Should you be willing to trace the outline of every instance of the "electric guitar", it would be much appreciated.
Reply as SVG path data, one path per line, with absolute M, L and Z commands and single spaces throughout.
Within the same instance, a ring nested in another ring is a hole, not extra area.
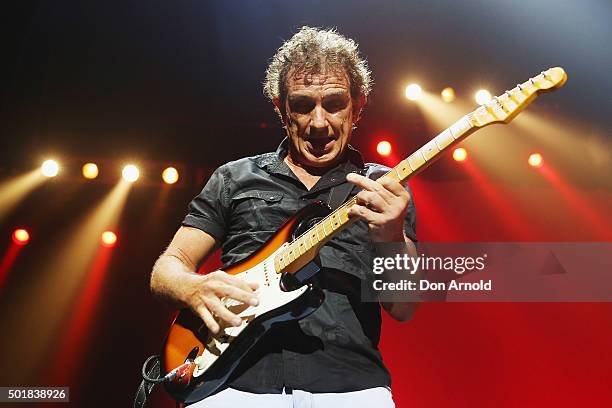
M 161 361 L 161 370 L 166 390 L 177 400 L 190 404 L 207 397 L 223 385 L 248 351 L 273 326 L 305 317 L 322 304 L 324 297 L 322 290 L 307 282 L 319 269 L 313 260 L 322 246 L 355 219 L 348 216 L 347 210 L 356 202 L 353 197 L 333 212 L 323 203 L 310 204 L 286 221 L 280 229 L 259 249 L 244 260 L 226 269 L 225 272 L 248 281 L 259 282 L 259 306 L 252 306 L 230 299 L 222 300 L 228 309 L 243 319 L 239 327 L 222 327 L 218 334 L 212 335 L 199 317 L 189 310 L 180 310 L 165 339 Z M 388 172 L 385 176 L 403 182 L 424 169 L 448 149 L 478 129 L 493 123 L 508 123 L 542 91 L 551 91 L 564 85 L 568 76 L 561 67 L 555 67 L 547 70 L 486 103 L 457 121 Z

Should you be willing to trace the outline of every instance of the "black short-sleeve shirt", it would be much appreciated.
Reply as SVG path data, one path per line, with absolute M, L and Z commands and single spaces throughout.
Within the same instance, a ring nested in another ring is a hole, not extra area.
M 260 393 L 280 392 L 285 387 L 313 392 L 345 392 L 390 385 L 390 377 L 378 349 L 381 325 L 381 315 L 379 303 L 360 302 L 361 282 L 372 276 L 372 261 L 375 249 L 368 237 L 367 222 L 357 221 L 345 229 L 320 249 L 319 258 L 322 270 L 314 277 L 325 293 L 325 301 L 314 313 L 300 321 L 286 324 L 267 333 L 243 360 L 228 382 L 229 386 L 246 391 Z M 214 172 L 200 194 L 193 199 L 182 225 L 198 228 L 216 238 L 221 244 L 223 264 L 228 266 L 243 259 L 259 248 L 283 223 L 297 211 L 314 200 L 329 202 L 333 189 L 345 183 L 348 172 L 360 172 L 375 180 L 390 169 L 378 164 L 364 164 L 360 154 L 350 146 L 343 161 L 328 172 L 309 190 L 300 182 L 283 160 L 287 153 L 288 143 L 286 138 L 276 151 L 227 163 Z M 412 199 L 405 220 L 404 229 L 407 236 L 416 242 L 416 214 Z M 355 186 L 348 196 L 354 195 L 360 190 Z

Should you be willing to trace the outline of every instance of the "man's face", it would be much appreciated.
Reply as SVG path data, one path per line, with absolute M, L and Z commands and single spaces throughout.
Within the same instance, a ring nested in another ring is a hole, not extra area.
M 287 96 L 284 107 L 286 127 L 291 146 L 292 159 L 307 167 L 325 168 L 334 164 L 344 152 L 351 136 L 354 115 L 358 115 L 360 107 L 354 106 L 355 102 L 351 99 L 349 79 L 343 71 L 320 74 L 289 74 L 287 80 Z M 361 101 L 356 103 L 362 105 Z

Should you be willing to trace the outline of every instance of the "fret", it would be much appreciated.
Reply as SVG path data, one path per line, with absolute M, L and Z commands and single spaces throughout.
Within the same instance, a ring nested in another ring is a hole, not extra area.
M 409 156 L 408 161 L 408 162 L 410 166 L 413 171 L 417 171 L 425 162 L 425 159 L 419 153 L 419 151 L 418 151 Z
M 341 224 L 338 218 L 335 217 L 335 213 L 332 213 L 330 222 L 331 222 L 334 229 L 334 230 L 339 228 L 341 225 Z
M 284 251 L 282 251 L 278 257 L 278 262 L 281 268 L 282 268 L 286 267 L 285 260 Z
M 448 129 L 446 129 L 441 133 L 433 139 L 435 140 L 439 150 L 441 151 L 448 146 L 454 141 L 452 135 Z
M 400 181 L 402 181 L 406 179 L 412 172 L 408 163 L 406 160 L 403 160 L 394 168 L 397 169 L 400 176 Z
M 347 223 L 349 220 L 349 218 L 346 206 L 344 205 L 338 209 L 339 216 L 342 222 L 343 223 Z
M 340 225 L 344 225 L 346 222 L 343 218 L 341 208 L 338 208 L 337 212 L 336 210 L 336 216 L 338 219 L 340 223 Z
M 311 228 L 310 233 L 310 238 L 313 245 L 313 246 L 317 244 L 319 241 L 318 237 L 317 236 L 317 228 L 315 227 L 316 228 Z
M 288 247 L 288 255 L 287 257 L 289 261 L 289 263 L 292 263 L 296 258 L 294 254 L 293 246 L 291 243 Z
M 422 153 L 426 161 L 428 161 L 434 157 L 439 153 L 439 151 L 434 139 L 425 144 L 420 150 Z
M 450 126 L 449 130 L 452 135 L 452 137 L 456 140 L 460 137 L 468 130 L 472 127 L 470 123 L 465 116 Z
M 398 172 L 397 168 L 394 167 L 388 172 L 384 175 L 384 177 L 388 177 L 395 180 L 396 181 L 400 181 L 401 179 L 401 178 Z
M 341 222 L 339 217 L 338 219 L 338 211 L 333 211 L 335 212 L 331 213 L 331 218 L 332 222 L 334 225 L 334 231 L 341 227 L 342 225 L 342 220 Z
M 326 236 L 324 226 L 320 222 L 316 224 L 317 233 L 319 240 L 319 242 L 323 240 Z
M 307 248 L 305 248 L 305 241 L 302 239 L 298 239 L 297 241 L 300 254 L 304 254 L 307 250 Z
M 421 149 L 420 149 L 416 151 L 416 154 L 418 154 L 424 162 L 424 164 L 427 160 L 424 155 Z
M 309 250 L 314 246 L 314 245 L 309 234 L 305 235 L 303 239 L 304 239 L 305 245 L 308 251 Z
M 328 235 L 331 235 L 334 229 L 330 217 L 327 217 L 323 219 L 322 222 L 328 229 L 330 231 Z

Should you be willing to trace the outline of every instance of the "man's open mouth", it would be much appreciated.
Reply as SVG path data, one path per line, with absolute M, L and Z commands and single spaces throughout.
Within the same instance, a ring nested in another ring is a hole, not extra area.
M 306 143 L 309 145 L 310 149 L 316 152 L 325 152 L 330 151 L 336 139 L 332 137 L 325 137 L 323 138 L 311 138 L 306 140 Z

